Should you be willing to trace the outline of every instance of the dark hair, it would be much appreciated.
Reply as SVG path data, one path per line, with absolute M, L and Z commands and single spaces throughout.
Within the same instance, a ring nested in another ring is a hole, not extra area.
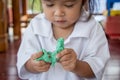
M 94 13 L 94 11 L 98 9 L 98 5 L 97 2 L 99 1 L 95 0 L 84 0 L 83 3 L 83 4 L 85 8 L 89 13 L 89 15 L 86 21 L 89 21 L 91 17 Z
M 90 14 L 94 13 L 94 10 L 97 9 L 98 6 L 97 5 L 98 0 L 83 0 L 83 5 L 86 4 L 88 5 L 86 5 L 90 13 Z M 42 5 L 40 5 L 41 13 L 42 11 Z M 34 0 L 33 0 L 33 4 L 34 4 Z M 41 2 L 41 0 L 40 0 L 40 4 Z
M 88 16 L 87 22 L 89 20 L 94 12 L 95 9 L 99 9 L 98 8 L 97 2 L 100 0 L 83 0 L 83 4 L 85 8 L 85 5 L 89 13 L 89 18 Z M 42 12 L 43 12 L 42 5 L 40 5 L 41 11 Z M 41 0 L 40 0 L 40 4 L 41 2 Z M 33 1 L 34 1 L 35 0 L 33 0 Z

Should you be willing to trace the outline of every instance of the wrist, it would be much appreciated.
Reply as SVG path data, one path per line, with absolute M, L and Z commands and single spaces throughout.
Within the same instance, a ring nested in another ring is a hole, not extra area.
M 76 73 L 77 71 L 78 66 L 79 62 L 79 60 L 75 60 L 77 61 L 75 62 L 73 70 L 70 72 Z

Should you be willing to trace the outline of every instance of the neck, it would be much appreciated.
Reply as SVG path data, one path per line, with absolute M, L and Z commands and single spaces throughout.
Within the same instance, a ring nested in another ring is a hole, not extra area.
M 55 26 L 53 26 L 53 34 L 56 40 L 57 39 L 61 37 L 65 39 L 67 39 L 70 35 L 72 32 L 74 28 L 73 26 L 67 28 L 63 28 Z

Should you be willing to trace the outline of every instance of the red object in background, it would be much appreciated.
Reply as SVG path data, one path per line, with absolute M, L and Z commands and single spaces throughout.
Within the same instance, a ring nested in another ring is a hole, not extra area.
M 105 31 L 109 38 L 114 39 L 120 39 L 120 16 L 108 16 L 107 19 Z

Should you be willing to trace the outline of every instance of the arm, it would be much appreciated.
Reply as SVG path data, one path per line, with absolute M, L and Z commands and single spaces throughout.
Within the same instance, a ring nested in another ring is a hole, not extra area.
M 35 55 L 35 53 L 40 51 L 41 47 L 41 45 L 38 40 L 37 36 L 34 35 L 31 23 L 30 23 L 28 27 L 27 27 L 25 32 L 24 33 L 24 34 L 22 38 L 22 43 L 21 41 L 20 47 L 17 54 L 17 65 L 18 73 L 19 77 L 23 79 L 27 79 L 33 76 L 30 76 L 35 74 L 30 71 L 29 70 L 26 66 L 25 68 L 26 65 L 25 64 L 29 61 L 31 60 L 31 55 L 32 57 L 34 53 Z
M 60 60 L 59 61 L 65 70 L 70 71 L 82 77 L 89 78 L 95 77 L 95 76 L 92 70 L 87 62 L 78 60 L 76 54 L 73 49 L 64 49 L 64 50 L 57 55 L 57 56 Z
M 72 72 L 73 72 L 77 74 L 82 77 L 91 78 L 95 77 L 95 76 L 91 68 L 87 62 L 78 60 L 76 61 L 76 65 Z

